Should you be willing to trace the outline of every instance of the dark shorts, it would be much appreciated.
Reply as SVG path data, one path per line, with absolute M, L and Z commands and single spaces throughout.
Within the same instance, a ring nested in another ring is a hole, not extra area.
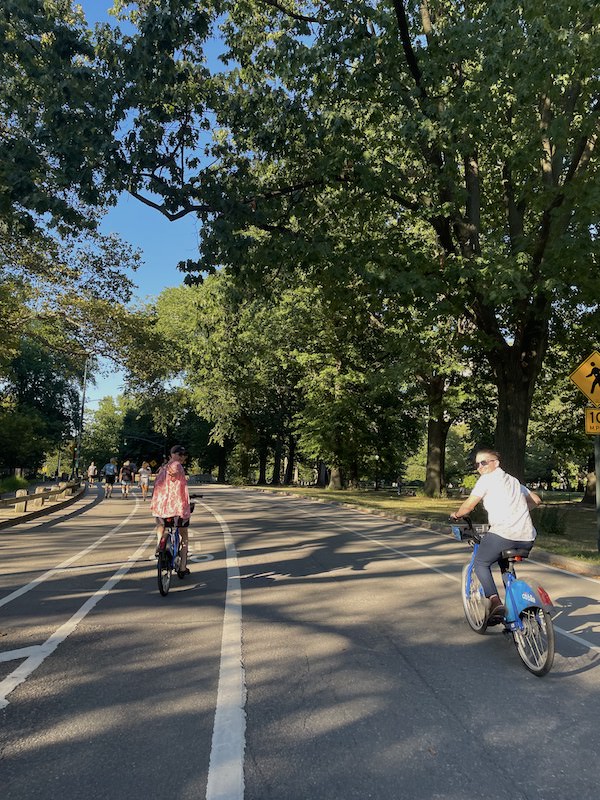
M 106 483 L 112 485 L 114 485 L 115 481 L 115 475 L 106 475 L 105 478 Z

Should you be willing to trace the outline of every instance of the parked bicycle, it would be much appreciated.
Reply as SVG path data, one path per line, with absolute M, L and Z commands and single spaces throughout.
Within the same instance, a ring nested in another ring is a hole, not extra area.
M 472 630 L 483 635 L 489 626 L 497 622 L 502 623 L 505 634 L 511 634 L 518 653 L 525 667 L 536 676 L 544 676 L 551 668 L 554 660 L 555 642 L 553 623 L 547 609 L 551 607 L 552 603 L 546 591 L 541 587 L 534 589 L 526 582 L 517 578 L 514 564 L 528 558 L 529 550 L 512 548 L 502 551 L 501 571 L 505 589 L 504 616 L 497 620 L 489 616 L 483 590 L 473 568 L 475 556 L 482 537 L 488 529 L 487 525 L 473 525 L 468 517 L 463 517 L 464 524 L 452 524 L 452 532 L 459 541 L 468 542 L 473 548 L 472 557 L 462 570 L 461 592 L 465 617 Z
M 182 557 L 182 542 L 179 530 L 184 523 L 181 517 L 169 517 L 165 519 L 164 535 L 165 543 L 164 549 L 158 551 L 157 564 L 157 574 L 159 591 L 162 596 L 166 596 L 169 592 L 173 572 L 176 572 L 179 576 Z M 195 503 L 190 504 L 190 512 L 193 512 Z M 189 520 L 184 521 L 189 525 Z

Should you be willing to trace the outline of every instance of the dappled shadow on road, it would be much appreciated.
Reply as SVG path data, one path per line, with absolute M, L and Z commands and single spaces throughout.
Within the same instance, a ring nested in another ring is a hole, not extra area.
M 262 515 L 262 506 L 233 493 L 225 511 L 239 553 L 244 625 L 244 663 L 248 690 L 245 800 L 337 800 L 393 797 L 506 800 L 506 753 L 510 753 L 512 796 L 556 800 L 570 796 L 586 800 L 597 797 L 597 774 L 583 762 L 600 746 L 600 736 L 594 716 L 582 714 L 581 683 L 565 669 L 538 680 L 523 669 L 509 636 L 473 634 L 463 620 L 457 579 L 467 554 L 452 540 L 381 520 L 353 525 L 347 514 L 341 531 L 337 520 L 300 519 L 288 510 Z M 215 521 L 205 514 L 196 520 L 203 552 L 215 559 L 192 567 L 191 578 L 175 584 L 167 599 L 159 597 L 153 561 L 138 562 L 111 594 L 10 699 L 0 740 L 9 788 L 7 800 L 27 796 L 32 767 L 67 800 L 81 797 L 81 775 L 88 776 L 87 800 L 119 795 L 133 800 L 167 796 L 182 798 L 204 796 L 220 658 L 220 630 L 227 579 L 222 534 Z M 105 573 L 66 573 L 52 600 L 65 615 L 73 596 L 102 586 Z M 599 697 L 588 666 L 585 703 L 593 706 Z M 561 598 L 557 603 L 564 616 L 584 609 Z M 539 730 L 551 741 L 540 749 Z M 561 658 L 569 659 L 568 647 L 560 648 Z M 108 563 L 94 556 L 99 568 Z
M 556 656 L 553 671 L 555 675 L 575 675 L 600 666 L 600 600 L 587 596 L 558 597 L 554 602 L 552 616 L 556 632 Z M 574 654 L 574 649 L 579 652 Z

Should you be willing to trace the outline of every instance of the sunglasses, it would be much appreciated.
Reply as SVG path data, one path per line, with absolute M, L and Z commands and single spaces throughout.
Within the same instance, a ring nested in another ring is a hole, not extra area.
M 477 468 L 481 466 L 484 467 L 491 463 L 495 463 L 496 459 L 491 459 L 493 460 L 486 460 L 476 461 L 475 464 Z

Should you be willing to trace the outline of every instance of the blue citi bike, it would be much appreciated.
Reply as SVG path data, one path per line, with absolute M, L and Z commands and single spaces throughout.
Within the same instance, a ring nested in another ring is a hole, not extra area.
M 504 616 L 500 618 L 488 617 L 488 611 L 483 590 L 473 567 L 475 556 L 482 538 L 489 529 L 489 525 L 473 525 L 468 517 L 463 517 L 464 524 L 452 524 L 452 532 L 457 540 L 468 543 L 473 549 L 472 557 L 462 570 L 461 591 L 465 617 L 472 630 L 483 635 L 491 625 L 501 623 L 505 634 L 511 635 L 519 655 L 525 667 L 536 676 L 542 676 L 549 672 L 553 664 L 555 648 L 555 638 L 552 620 L 548 610 L 552 605 L 550 598 L 542 587 L 533 588 L 526 582 L 517 578 L 514 564 L 528 558 L 528 549 L 507 549 L 502 552 L 500 564 L 505 589 Z
M 179 573 L 180 569 L 182 554 L 181 549 L 182 544 L 179 530 L 184 521 L 179 517 L 170 517 L 165 519 L 164 537 L 165 539 L 165 547 L 158 552 L 157 563 L 157 569 L 158 587 L 161 595 L 166 596 L 169 592 L 173 572 Z M 195 503 L 190 503 L 190 511 L 193 512 Z M 186 520 L 186 524 L 189 524 L 189 520 Z

